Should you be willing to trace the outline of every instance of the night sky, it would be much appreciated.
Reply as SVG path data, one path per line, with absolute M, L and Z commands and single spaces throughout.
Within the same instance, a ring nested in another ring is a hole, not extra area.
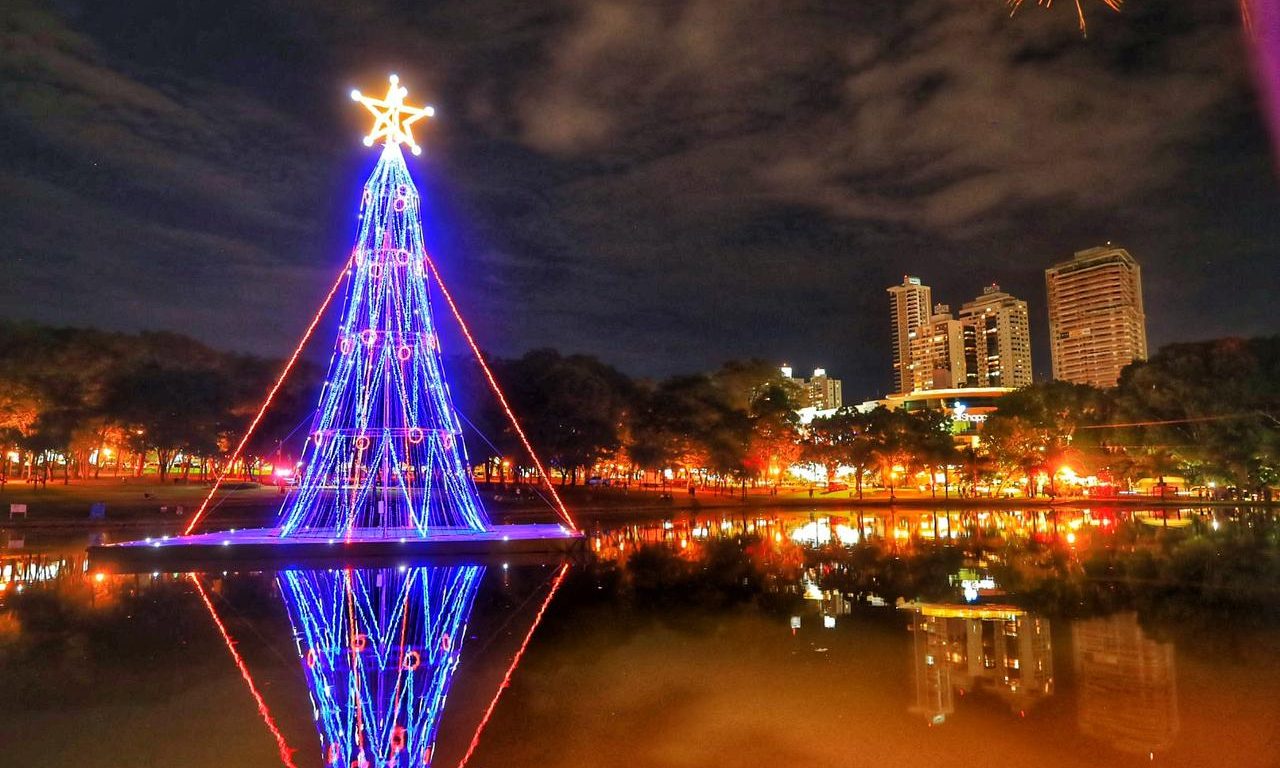
M 1273 300 L 1280 281 L 1280 196 L 1233 0 L 1130 0 L 1120 16 L 1091 3 L 1089 37 L 1081 39 L 1070 2 L 1009 16 L 1000 0 L 723 0 L 606 2 L 254 0 L 35 2 L 8 0 L 0 22 L 0 316 L 59 324 L 184 331 L 221 348 L 277 355 L 289 352 L 352 244 L 360 185 L 377 155 L 361 145 L 367 115 L 346 96 L 353 87 L 381 96 L 388 72 L 399 72 L 413 103 L 434 103 L 438 117 L 417 132 L 426 152 L 409 163 L 424 194 L 427 240 L 486 349 L 509 356 L 540 346 L 590 353 L 637 376 L 708 370 L 729 358 L 755 356 L 844 377 L 846 401 L 884 394 L 890 380 L 887 286 L 916 273 L 955 309 L 993 280 L 1030 303 L 1037 371 L 1048 369 L 1043 269 L 1073 251 L 1110 241 L 1128 248 L 1143 265 L 1150 343 L 1280 332 Z

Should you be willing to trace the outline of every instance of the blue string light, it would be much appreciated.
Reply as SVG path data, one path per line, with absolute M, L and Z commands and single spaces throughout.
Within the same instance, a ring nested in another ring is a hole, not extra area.
M 473 565 L 332 570 L 288 570 L 277 576 L 312 700 L 324 760 L 328 765 L 400 768 L 431 765 L 439 721 L 467 632 L 467 624 L 485 567 Z
M 340 330 L 303 455 L 303 465 L 298 487 L 286 498 L 277 521 L 281 536 L 330 536 L 377 530 L 388 536 L 416 535 L 425 539 L 432 531 L 483 532 L 491 526 L 471 478 L 461 431 L 443 369 L 439 341 L 432 320 L 427 279 L 429 275 L 419 213 L 419 196 L 397 143 L 388 143 L 363 190 L 360 232 L 356 242 Z

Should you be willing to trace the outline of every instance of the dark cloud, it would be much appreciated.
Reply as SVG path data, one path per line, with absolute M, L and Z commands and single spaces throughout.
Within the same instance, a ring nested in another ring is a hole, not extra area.
M 1130 3 L 1124 15 L 1098 15 L 1083 41 L 1067 8 L 1006 15 L 1002 4 L 952 0 L 859 4 L 818 0 L 562 1 L 533 4 L 496 0 L 419 5 L 306 1 L 171 4 L 142 0 L 135 3 L 21 7 L 4 15 L 0 125 L 13 140 L 0 150 L 0 236 L 10 279 L 0 284 L 0 312 L 45 320 L 187 330 L 220 345 L 280 352 L 306 321 L 349 242 L 355 191 L 372 157 L 356 143 L 361 116 L 342 100 L 353 84 L 372 91 L 387 70 L 398 70 L 415 95 L 441 108 L 415 170 L 427 195 L 428 240 L 488 345 L 507 354 L 543 344 L 588 351 L 642 375 L 705 368 L 727 357 L 753 355 L 825 366 L 848 379 L 848 396 L 871 396 L 887 385 L 888 332 L 883 288 L 909 270 L 934 285 L 937 298 L 959 304 L 993 280 L 1032 302 L 1033 321 L 1043 334 L 1043 267 L 1075 250 L 1110 239 L 1129 247 L 1146 268 L 1151 335 L 1155 343 L 1214 334 L 1275 332 L 1267 289 L 1277 281 L 1278 195 L 1230 1 Z

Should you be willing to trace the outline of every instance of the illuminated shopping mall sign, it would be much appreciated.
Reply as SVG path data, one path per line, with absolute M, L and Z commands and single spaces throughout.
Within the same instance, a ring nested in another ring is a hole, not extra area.
M 969 422 L 975 424 L 985 422 L 988 418 L 986 414 L 975 414 L 967 412 L 967 406 L 960 401 L 956 401 L 951 410 L 951 417 L 953 421 Z

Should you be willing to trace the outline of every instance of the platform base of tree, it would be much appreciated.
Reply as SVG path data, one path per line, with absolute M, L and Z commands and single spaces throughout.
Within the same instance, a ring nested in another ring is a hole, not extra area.
M 182 571 L 232 567 L 238 570 L 287 567 L 294 564 L 337 563 L 401 558 L 410 561 L 426 558 L 464 561 L 537 560 L 574 553 L 582 548 L 583 535 L 556 524 L 495 525 L 483 533 L 462 529 L 434 530 L 424 537 L 413 529 L 383 529 L 355 532 L 349 537 L 311 532 L 281 538 L 279 529 L 259 528 L 160 538 L 93 546 L 88 549 L 90 569 L 115 572 Z

